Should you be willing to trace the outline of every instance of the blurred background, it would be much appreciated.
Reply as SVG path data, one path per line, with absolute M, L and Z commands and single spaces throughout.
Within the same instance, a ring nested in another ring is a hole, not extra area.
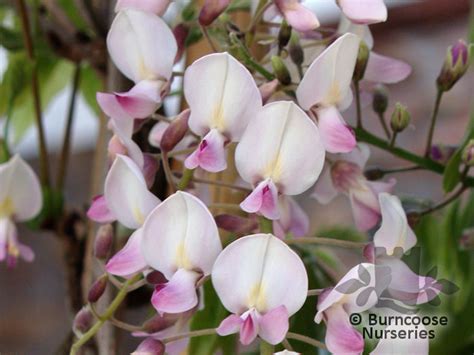
M 375 40 L 374 50 L 381 54 L 403 60 L 412 66 L 414 72 L 402 83 L 389 86 L 390 98 L 389 113 L 397 101 L 407 106 L 412 116 L 412 126 L 398 137 L 397 144 L 422 154 L 436 91 L 435 81 L 445 57 L 447 47 L 460 38 L 468 40 L 469 0 L 387 1 L 389 12 L 387 23 L 370 26 Z M 7 270 L 5 264 L 0 264 L 0 354 L 54 354 L 69 331 L 72 320 L 68 310 L 61 241 L 48 232 L 32 232 L 21 226 L 20 232 L 21 240 L 33 248 L 37 258 L 32 265 L 21 261 L 15 270 Z M 93 167 L 97 136 L 100 128 L 97 107 L 92 103 L 96 92 L 101 86 L 98 77 L 91 71 L 76 105 L 72 144 L 73 153 L 66 184 L 66 200 L 77 208 L 84 208 L 89 201 L 91 186 L 90 172 Z M 70 96 L 74 65 L 63 60 L 54 65 L 43 84 L 48 97 L 44 104 L 46 134 L 49 148 L 57 154 L 61 143 Z M 473 105 L 474 75 L 472 69 L 443 99 L 434 141 L 446 144 L 459 144 L 466 130 Z M 352 226 L 352 218 L 348 200 L 342 196 L 329 205 L 323 207 L 307 196 L 301 196 L 299 200 L 311 217 L 312 232 L 329 230 L 335 225 Z M 440 201 L 444 196 L 441 186 L 441 176 L 429 172 L 418 171 L 394 175 L 398 181 L 395 193 Z M 17 127 L 14 147 L 37 168 L 36 131 L 27 125 Z M 323 25 L 336 27 L 340 11 L 332 0 L 314 0 L 304 2 L 316 12 Z M 381 167 L 403 167 L 409 164 L 373 148 L 370 165 Z M 367 129 L 382 137 L 383 132 L 377 117 L 370 107 L 364 109 L 364 124 Z M 0 47 L 0 79 L 9 65 L 5 48 Z M 338 256 L 344 265 L 353 265 L 360 256 L 342 252 Z M 12 18 L 0 1 L 0 24 L 7 25 Z M 125 354 L 136 346 L 137 341 L 128 341 L 116 352 Z M 31 115 L 31 102 L 26 102 L 16 115 Z M 354 122 L 354 112 L 350 110 L 343 115 L 350 122 Z M 168 102 L 167 109 L 171 112 L 177 109 L 176 102 Z M 455 222 L 443 221 L 443 215 L 434 218 L 445 226 Z M 71 1 L 57 1 L 70 7 L 82 1 Z M 470 327 L 470 338 L 474 333 L 473 323 L 465 323 L 463 327 Z M 449 353 L 472 353 L 472 347 Z M 464 310 L 474 318 L 472 303 Z M 474 263 L 467 263 L 467 271 L 474 272 Z M 54 8 L 55 0 L 45 2 Z M 468 214 L 466 218 L 474 221 L 474 215 Z M 434 348 L 433 353 L 443 352 Z M 430 237 L 436 240 L 437 234 Z

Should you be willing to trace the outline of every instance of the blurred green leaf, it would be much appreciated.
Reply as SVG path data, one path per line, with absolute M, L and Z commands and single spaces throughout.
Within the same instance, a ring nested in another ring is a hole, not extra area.
M 14 51 L 19 50 L 23 48 L 22 38 L 21 37 L 21 33 L 15 31 L 4 26 L 0 25 L 0 46 L 2 46 L 6 49 L 12 51 Z
M 97 116 L 100 115 L 101 111 L 97 103 L 96 97 L 96 93 L 104 90 L 101 79 L 93 69 L 89 66 L 84 65 L 81 70 L 80 91 L 89 107 L 90 107 Z

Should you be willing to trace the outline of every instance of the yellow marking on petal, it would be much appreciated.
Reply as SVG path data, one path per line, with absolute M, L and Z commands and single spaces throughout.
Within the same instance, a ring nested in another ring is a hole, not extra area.
M 187 255 L 186 248 L 184 242 L 182 242 L 177 246 L 176 253 L 176 267 L 188 270 L 192 269 L 192 265 Z
M 265 289 L 261 282 L 258 282 L 252 287 L 250 292 L 248 298 L 247 304 L 249 308 L 254 308 L 258 311 L 261 312 L 266 310 L 266 294 Z
M 328 91 L 324 100 L 324 105 L 328 106 L 332 106 L 338 104 L 341 100 L 341 91 L 338 83 L 337 82 L 333 82 L 329 90 Z
M 132 208 L 132 212 L 133 216 L 137 222 L 141 225 L 144 223 L 145 219 L 145 217 L 141 211 L 138 206 L 133 206 Z
M 4 217 L 8 217 L 14 214 L 14 206 L 13 202 L 10 197 L 6 197 L 0 204 L 0 218 Z
M 20 253 L 19 249 L 15 244 L 10 242 L 9 244 L 8 242 L 7 254 L 16 258 L 20 255 Z
M 282 170 L 282 166 L 280 157 L 279 153 L 276 158 L 273 160 L 265 167 L 263 176 L 266 178 L 270 178 L 274 181 L 278 181 L 279 177 L 281 176 Z
M 225 122 L 223 113 L 223 109 L 221 104 L 218 105 L 218 106 L 214 108 L 211 120 L 211 125 L 210 123 L 211 128 L 216 128 L 219 132 L 223 132 L 225 128 Z

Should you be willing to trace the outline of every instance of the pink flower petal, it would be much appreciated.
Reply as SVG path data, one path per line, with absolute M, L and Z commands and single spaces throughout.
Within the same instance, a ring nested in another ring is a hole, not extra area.
M 369 189 L 357 191 L 350 195 L 351 206 L 354 219 L 357 228 L 362 231 L 366 231 L 374 227 L 379 221 L 381 216 L 380 211 L 378 204 L 376 195 Z
M 224 144 L 225 146 L 225 139 L 216 129 L 212 129 L 203 139 L 198 147 L 185 161 L 186 168 L 193 169 L 200 167 L 205 170 L 211 172 L 217 172 L 225 170 L 227 166 Z
M 274 1 L 276 5 L 287 21 L 295 30 L 303 32 L 314 30 L 316 28 L 320 25 L 318 20 L 315 14 L 311 10 L 300 4 L 299 0 L 277 0 Z
M 338 0 L 337 2 L 341 9 L 348 18 L 355 23 L 360 24 L 372 24 L 386 21 L 387 17 L 387 9 L 385 5 L 383 0 Z
M 318 202 L 322 204 L 326 204 L 330 202 L 338 195 L 338 191 L 334 186 L 331 175 L 331 169 L 330 165 L 326 164 L 323 169 L 322 173 L 316 183 L 313 191 L 311 197 L 315 198 Z
M 407 78 L 410 74 L 412 69 L 410 65 L 402 61 L 381 55 L 371 51 L 364 76 L 364 80 L 379 83 L 390 84 L 397 83 Z
M 357 143 L 353 132 L 345 122 L 337 109 L 333 106 L 326 108 L 317 109 L 318 119 L 318 125 L 323 143 L 327 151 L 331 153 L 347 153 L 351 151 L 355 148 Z
M 109 209 L 106 201 L 104 195 L 99 195 L 94 197 L 92 201 L 91 205 L 88 210 L 87 213 L 88 218 L 98 223 L 110 223 L 116 220 L 115 216 L 113 214 Z
M 126 277 L 141 271 L 147 267 L 146 263 L 141 252 L 142 229 L 137 229 L 129 238 L 125 246 L 118 252 L 106 263 L 106 271 L 114 275 Z
M 245 211 L 249 213 L 260 213 L 267 218 L 274 220 L 279 218 L 280 214 L 278 208 L 278 191 L 275 185 L 271 180 L 267 179 L 259 183 L 249 196 L 239 205 Z
M 18 247 L 20 255 L 23 260 L 27 262 L 33 262 L 35 257 L 35 255 L 31 247 L 28 246 L 20 243 Z
M 289 328 L 289 316 L 286 307 L 282 305 L 282 306 L 273 309 L 263 315 L 259 320 L 259 336 L 267 342 L 273 345 L 280 343 L 284 339 Z
M 198 273 L 192 271 L 188 271 L 184 269 L 179 269 L 167 283 L 156 287 L 151 300 L 154 307 L 159 313 L 181 313 L 193 308 L 198 304 L 198 299 L 196 289 L 196 282 L 199 277 Z
M 231 0 L 205 0 L 199 15 L 199 23 L 203 26 L 208 26 L 223 13 L 229 4 Z
M 231 314 L 222 321 L 216 331 L 220 336 L 224 336 L 232 334 L 234 334 L 240 331 L 240 329 L 244 322 L 240 316 L 233 314 Z
M 293 198 L 281 195 L 278 200 L 278 208 L 280 212 L 280 219 L 273 222 L 274 228 L 274 234 L 282 240 L 288 232 L 294 236 L 299 237 L 305 236 L 308 232 L 309 228 L 309 217 Z
M 258 333 L 258 321 L 255 314 L 255 311 L 250 311 L 244 320 L 240 331 L 240 342 L 244 345 L 249 345 L 256 337 Z
M 141 342 L 135 351 L 130 354 L 132 355 L 163 355 L 165 352 L 165 345 L 160 341 L 149 337 L 147 338 Z
M 115 93 L 113 94 L 117 104 L 131 117 L 135 119 L 143 119 L 148 117 L 155 112 L 161 103 L 160 91 L 165 82 L 157 80 L 142 80 L 127 92 L 121 93 Z

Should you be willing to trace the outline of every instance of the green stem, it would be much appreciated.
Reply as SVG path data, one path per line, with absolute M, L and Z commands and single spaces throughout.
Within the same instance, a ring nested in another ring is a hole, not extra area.
M 260 229 L 261 233 L 273 233 L 273 224 L 272 220 L 266 218 L 262 216 L 261 216 L 259 220 L 260 222 Z
M 390 148 L 393 148 L 395 145 L 396 140 L 398 133 L 399 132 L 393 132 L 393 134 L 390 141 Z
M 337 239 L 320 237 L 299 237 L 297 238 L 283 240 L 288 244 L 317 244 L 329 246 L 333 246 L 349 248 L 361 248 L 365 247 L 367 243 L 350 241 Z
M 177 185 L 177 189 L 179 190 L 183 190 L 186 189 L 186 188 L 192 180 L 194 172 L 194 170 L 189 169 L 185 168 L 181 178 Z
M 68 110 L 66 127 L 64 133 L 62 148 L 58 170 L 58 177 L 57 186 L 59 191 L 62 191 L 64 185 L 70 153 L 72 128 L 74 117 L 74 113 L 76 101 L 77 93 L 79 87 L 81 68 L 81 63 L 76 63 L 73 80 L 71 97 L 70 100 Z
M 17 0 L 18 11 L 21 19 L 23 39 L 28 56 L 33 65 L 31 77 L 31 83 L 34 107 L 35 115 L 35 122 L 38 133 L 38 137 L 40 157 L 40 176 L 43 186 L 46 187 L 50 185 L 49 174 L 49 165 L 47 148 L 42 119 L 42 114 L 40 97 L 38 79 L 38 70 L 35 56 L 33 43 L 27 9 L 24 0 Z
M 172 193 L 176 192 L 176 187 L 173 174 L 172 173 L 171 168 L 169 164 L 169 160 L 168 153 L 166 152 L 162 152 L 161 159 L 162 157 L 162 164 L 166 179 L 172 191 Z
M 129 279 L 124 283 L 122 288 L 117 294 L 115 298 L 106 310 L 101 316 L 96 323 L 73 344 L 70 351 L 70 355 L 74 355 L 77 354 L 78 350 L 94 336 L 104 324 L 106 321 L 112 317 L 117 309 L 126 297 L 127 293 L 127 288 L 131 285 L 136 282 L 141 278 L 141 274 L 138 274 L 133 277 Z
M 297 340 L 322 349 L 326 350 L 327 348 L 325 344 L 319 341 L 303 335 L 295 333 L 289 332 L 288 332 L 285 338 Z
M 465 186 L 461 186 L 459 190 L 450 197 L 441 203 L 420 213 L 420 216 L 423 216 L 429 214 L 433 212 L 441 209 L 445 207 L 456 200 L 456 199 L 462 195 L 462 193 L 468 188 Z
M 438 89 L 436 97 L 435 104 L 433 112 L 431 119 L 431 122 L 428 134 L 427 142 L 425 150 L 425 157 L 429 157 L 429 156 L 431 149 L 432 141 L 435 127 L 438 114 L 441 101 L 443 93 L 443 91 Z
M 379 120 L 385 133 L 387 137 L 389 140 L 391 135 L 389 130 L 383 113 L 378 113 Z
M 200 330 L 192 331 L 185 333 L 176 335 L 163 339 L 162 342 L 166 344 L 171 342 L 186 338 L 196 337 L 216 334 L 216 329 L 214 328 L 210 328 L 208 329 L 204 329 Z
M 270 344 L 263 340 L 261 340 L 260 343 L 260 355 L 272 355 L 274 352 L 274 346 Z

